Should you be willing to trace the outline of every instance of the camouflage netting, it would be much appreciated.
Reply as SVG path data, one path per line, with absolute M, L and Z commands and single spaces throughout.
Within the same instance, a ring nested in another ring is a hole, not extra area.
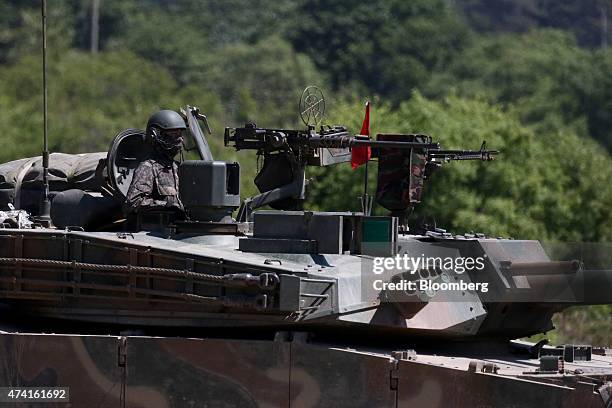
M 27 158 L 0 164 L 0 209 L 7 209 L 10 202 L 18 208 L 24 209 L 33 213 L 37 213 L 39 203 L 42 197 L 42 181 L 43 177 L 42 157 Z M 76 189 L 87 191 L 100 191 L 101 181 L 96 176 L 96 170 L 102 160 L 106 159 L 107 152 L 97 152 L 99 153 L 74 154 L 54 153 L 50 155 L 49 174 L 50 191 L 55 192 Z

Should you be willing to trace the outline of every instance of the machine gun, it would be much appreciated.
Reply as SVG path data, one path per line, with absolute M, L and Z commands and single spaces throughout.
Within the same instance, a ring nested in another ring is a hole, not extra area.
M 376 153 L 381 149 L 421 149 L 427 152 L 428 159 L 432 161 L 441 159 L 445 161 L 456 160 L 477 160 L 488 161 L 493 160 L 498 151 L 486 149 L 486 142 L 483 142 L 479 150 L 442 150 L 440 144 L 432 141 L 430 136 L 418 134 L 413 135 L 399 134 L 378 134 L 376 140 L 371 140 L 369 136 L 359 135 L 351 135 L 344 126 L 322 126 L 318 134 L 311 125 L 305 130 L 271 129 L 259 128 L 253 123 L 249 123 L 241 128 L 225 128 L 224 143 L 226 147 L 231 145 L 237 150 L 257 150 L 257 154 L 263 156 L 280 152 L 291 152 L 297 159 L 301 159 L 306 164 L 323 166 L 336 163 L 323 160 L 319 149 L 349 149 L 357 147 L 372 147 Z M 417 139 L 421 141 L 387 140 L 392 138 L 399 139 Z M 350 153 L 345 150 L 337 153 Z
M 237 221 L 247 221 L 254 209 L 267 205 L 280 210 L 299 210 L 305 198 L 305 166 L 325 166 L 350 161 L 351 155 L 350 149 L 358 147 L 372 147 L 372 156 L 379 159 L 379 177 L 377 189 L 377 202 L 393 212 L 402 211 L 420 200 L 420 191 L 426 173 L 431 172 L 431 168 L 440 166 L 444 162 L 454 160 L 477 160 L 492 161 L 499 151 L 487 150 L 485 141 L 479 150 L 445 150 L 429 136 L 421 134 L 380 134 L 373 140 L 367 136 L 350 134 L 344 126 L 321 126 L 318 133 L 311 124 L 305 130 L 259 128 L 253 123 L 249 123 L 242 127 L 225 129 L 224 145 L 233 147 L 237 150 L 256 150 L 258 156 L 263 157 L 263 164 L 254 181 L 261 194 L 247 199 L 243 202 L 238 213 Z M 408 195 L 404 194 L 405 186 L 409 186 L 410 191 Z M 408 184 L 404 181 L 409 178 Z

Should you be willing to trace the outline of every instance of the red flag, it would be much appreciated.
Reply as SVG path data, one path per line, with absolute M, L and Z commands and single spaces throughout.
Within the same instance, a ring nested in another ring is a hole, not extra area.
M 363 164 L 367 163 L 371 156 L 371 149 L 368 145 L 364 147 L 356 147 L 352 148 L 351 155 L 351 165 L 353 170 Z M 365 115 L 360 133 L 360 135 L 370 135 L 370 103 L 366 101 L 366 106 Z

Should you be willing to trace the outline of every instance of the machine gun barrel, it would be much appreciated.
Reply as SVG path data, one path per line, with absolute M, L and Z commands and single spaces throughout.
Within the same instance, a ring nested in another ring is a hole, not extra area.
M 495 156 L 500 152 L 496 150 L 486 150 L 486 141 L 482 143 L 480 150 L 475 151 L 473 150 L 446 150 L 436 149 L 428 152 L 428 158 L 431 159 L 458 160 L 476 160 L 489 161 L 494 160 Z
M 372 140 L 365 136 L 350 136 L 347 131 L 342 133 L 330 135 L 313 135 L 308 138 L 308 146 L 316 148 L 346 148 L 363 147 L 367 146 L 377 148 L 414 149 L 412 148 L 429 149 L 439 149 L 440 145 L 436 143 L 406 142 L 394 141 L 384 141 Z
M 433 150 L 428 153 L 428 157 L 432 159 L 439 158 L 447 160 L 478 160 L 489 161 L 493 160 L 495 155 L 499 154 L 499 151 L 493 150 L 476 151 L 468 150 Z

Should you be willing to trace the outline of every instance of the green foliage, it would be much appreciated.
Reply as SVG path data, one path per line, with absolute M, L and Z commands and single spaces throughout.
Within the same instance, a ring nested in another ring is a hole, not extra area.
M 202 34 L 207 36 L 214 47 L 220 48 L 229 44 L 242 43 L 255 43 L 263 39 L 285 31 L 291 29 L 291 25 L 296 15 L 296 3 L 291 1 L 265 0 L 184 0 L 180 8 L 181 12 L 188 18 L 189 23 L 199 28 Z
M 553 133 L 569 127 L 581 135 L 589 134 L 608 148 L 612 150 L 612 120 L 609 113 L 612 102 L 609 86 L 611 80 L 608 73 L 612 59 L 612 53 L 608 51 L 591 51 L 579 48 L 571 35 L 558 31 L 544 30 L 521 35 L 504 35 L 482 38 L 466 50 L 461 58 L 457 58 L 447 71 L 434 76 L 428 86 L 426 94 L 444 96 L 451 87 L 464 97 L 483 96 L 492 102 L 500 102 L 513 107 L 523 122 L 534 125 L 540 133 Z
M 187 83 L 191 80 L 192 72 L 202 69 L 207 59 L 207 54 L 202 51 L 210 48 L 206 37 L 202 37 L 197 27 L 187 24 L 167 24 L 173 13 L 166 13 L 153 9 L 139 9 L 123 18 L 118 25 L 120 35 L 109 37 L 107 41 L 107 48 L 115 50 L 125 49 L 135 53 L 146 60 L 158 64 L 171 71 L 176 79 L 182 83 Z
M 537 1 L 529 0 L 456 0 L 457 5 L 463 12 L 472 27 L 479 31 L 510 32 L 519 32 L 541 27 L 557 28 L 572 32 L 583 45 L 596 46 L 609 39 L 609 33 L 602 29 L 612 8 L 609 0 L 589 0 L 573 1 L 541 0 Z
M 400 101 L 409 97 L 411 90 L 428 79 L 430 71 L 441 68 L 450 62 L 459 52 L 467 40 L 468 32 L 465 26 L 444 0 L 419 0 L 407 2 L 402 0 L 390 0 L 378 2 L 348 1 L 325 2 L 320 0 L 301 0 L 296 15 L 296 20 L 288 34 L 296 48 L 304 51 L 313 59 L 317 67 L 330 75 L 334 87 L 339 88 L 350 82 L 356 82 L 362 89 Z
M 569 344 L 578 340 L 585 344 L 589 344 L 608 347 L 612 346 L 612 339 L 609 337 L 612 330 L 612 306 L 608 305 L 599 305 L 601 306 L 581 307 L 574 307 L 569 309 L 563 313 L 556 315 L 553 322 L 557 329 L 553 332 L 553 336 L 552 340 L 559 344 Z
M 6 0 L 0 3 L 0 63 L 15 59 L 22 55 L 40 51 L 42 45 L 41 10 L 39 1 L 30 0 L 24 1 Z M 58 2 L 49 7 L 47 13 L 47 28 L 48 43 L 53 45 L 54 52 L 63 52 L 71 46 L 75 35 L 74 22 L 73 16 L 64 2 Z
M 277 127 L 286 126 L 296 127 L 299 120 L 297 104 L 300 93 L 307 84 L 315 83 L 323 85 L 324 81 L 307 56 L 295 52 L 287 42 L 278 37 L 274 36 L 265 38 L 253 45 L 239 44 L 229 46 L 219 52 L 202 73 L 202 88 L 221 97 L 228 112 L 237 123 L 243 124 L 249 120 L 255 120 L 259 126 Z
M 214 65 L 222 56 L 217 54 L 226 46 L 234 44 L 253 44 L 284 30 L 287 17 L 294 7 L 292 3 L 267 0 L 246 1 L 242 0 L 219 1 L 184 0 L 179 3 L 153 0 L 130 1 L 114 0 L 105 0 L 100 10 L 100 41 L 102 49 L 128 50 L 169 70 L 181 84 L 191 83 L 202 80 L 210 65 Z M 79 30 L 82 34 L 77 44 L 82 48 L 88 49 L 89 26 L 90 12 L 88 3 L 70 0 Z

